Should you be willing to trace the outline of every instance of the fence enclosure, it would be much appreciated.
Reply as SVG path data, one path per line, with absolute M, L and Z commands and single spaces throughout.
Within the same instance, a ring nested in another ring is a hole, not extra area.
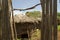
M 42 7 L 42 25 L 41 25 L 41 40 L 57 40 L 57 0 L 40 0 L 41 3 L 41 7 Z M 10 11 L 12 11 L 12 9 L 11 10 L 9 9 L 10 6 L 12 8 L 12 5 L 10 3 L 11 3 L 11 0 L 8 1 L 8 0 L 0 0 L 0 40 L 16 40 L 16 31 L 15 28 L 11 26 L 15 26 L 10 23 L 10 13 L 12 13 Z M 53 31 L 53 38 L 52 38 L 52 31 Z M 14 24 L 14 22 L 13 23 Z M 54 26 L 52 27 L 52 26 Z M 17 0 L 18 1 L 18 0 Z M 31 1 L 32 1 L 32 0 Z M 13 16 L 13 15 L 12 15 Z M 53 28 L 53 29 L 52 29 Z

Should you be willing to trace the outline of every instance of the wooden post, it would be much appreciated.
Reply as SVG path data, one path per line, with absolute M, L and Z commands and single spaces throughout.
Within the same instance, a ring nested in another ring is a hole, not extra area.
M 14 20 L 14 16 L 13 9 L 12 0 L 9 1 L 11 1 L 10 4 L 12 13 L 11 14 L 12 18 L 11 16 L 12 21 L 11 26 L 12 24 L 14 36 L 15 40 L 17 40 L 17 35 L 16 26 Z
M 52 0 L 48 0 L 50 1 L 49 4 L 49 12 L 50 10 L 49 15 L 49 40 L 52 40 L 52 22 L 53 24 L 52 19 Z
M 11 29 L 10 18 L 9 9 L 8 4 L 8 0 L 2 0 L 2 12 L 0 13 L 1 15 L 0 14 L 1 18 L 1 22 L 0 20 L 1 26 L 0 27 L 2 27 L 2 40 L 13 40 Z
M 3 0 L 0 0 L 0 40 L 2 40 L 2 28 L 1 24 L 2 26 L 1 22 L 2 20 L 1 19 L 2 9 L 1 5 L 2 7 L 2 2 L 1 1 Z
M 1 14 L 0 15 L 0 40 L 2 40 L 2 29 L 1 24 L 2 26 L 1 21 Z M 1 13 L 1 10 L 0 12 Z
M 52 0 L 39 0 L 41 1 L 42 11 L 42 21 L 41 34 L 41 40 L 52 40 Z M 56 32 L 55 30 L 54 34 Z M 55 4 L 55 6 L 56 6 L 56 5 Z M 55 9 L 55 11 L 56 11 L 56 10 Z
M 45 8 L 46 12 L 45 17 L 46 15 L 45 22 L 45 40 L 49 40 L 49 0 L 46 0 L 45 2 L 46 4 L 46 8 L 45 6 L 46 10 Z
M 11 28 L 13 40 L 17 40 L 17 36 L 15 24 L 14 19 L 13 10 L 12 12 L 13 7 L 12 4 L 12 0 L 8 0 L 8 2 L 9 12 L 11 16 L 10 17 Z
M 45 0 L 40 0 L 42 9 L 42 20 L 41 31 L 41 40 L 45 40 L 45 35 L 44 32 L 45 34 L 45 29 L 46 25 L 45 20 L 46 16 L 45 18 L 46 11 L 45 13 Z
M 54 27 L 53 31 L 54 33 L 53 32 L 54 36 L 53 40 L 57 40 L 57 0 L 53 0 L 53 29 Z
M 27 28 L 28 39 L 29 40 L 30 40 L 30 33 L 28 29 Z

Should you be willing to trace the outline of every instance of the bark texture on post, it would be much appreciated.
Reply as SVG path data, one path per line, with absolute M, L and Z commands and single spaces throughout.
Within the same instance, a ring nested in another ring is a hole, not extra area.
M 45 23 L 45 40 L 49 40 L 49 0 L 44 1 L 46 2 L 46 8 L 45 6 L 46 10 L 45 8 L 46 12 L 46 14 L 45 17 L 46 15 L 45 21 L 46 25 Z
M 53 0 L 53 29 L 54 27 L 53 31 L 54 33 L 53 32 L 54 35 L 53 40 L 57 40 L 57 0 Z
M 1 14 L 0 15 L 0 40 L 2 40 L 2 27 L 1 24 L 2 26 L 1 21 Z M 1 13 L 1 10 L 0 12 Z
M 49 40 L 52 40 L 52 22 L 53 24 L 52 19 L 53 21 L 52 16 L 52 0 L 48 0 L 50 1 L 49 4 Z
M 54 34 L 54 38 L 53 39 L 56 40 L 57 40 L 57 0 L 39 0 L 41 1 L 42 11 L 42 21 L 41 34 L 41 40 L 52 40 L 52 21 L 53 23 L 53 24 L 54 30 L 53 28 Z M 53 15 L 52 16 L 52 14 L 53 14 Z
M 2 29 L 2 40 L 13 40 L 13 39 L 11 31 L 10 18 L 9 10 L 8 5 L 8 0 L 2 0 L 2 12 L 0 13 L 1 15 L 1 21 L 0 21 Z
M 42 20 L 41 31 L 41 40 L 45 40 L 45 29 L 46 25 L 44 24 L 46 24 L 45 20 L 46 18 L 45 13 L 46 15 L 45 9 L 46 5 L 45 7 L 45 1 L 47 0 L 40 0 L 42 9 Z
M 1 18 L 1 9 L 0 11 L 0 40 L 2 40 L 2 27 L 1 24 L 2 26 L 1 21 L 2 21 Z
M 2 28 L 1 24 L 2 26 L 1 22 L 2 20 L 1 19 L 2 9 L 1 5 L 2 7 L 2 3 L 1 0 L 0 1 L 0 40 L 2 40 Z
M 9 11 L 11 15 L 11 21 L 10 19 L 11 23 L 11 27 L 12 35 L 13 39 L 17 40 L 17 35 L 16 28 L 14 20 L 14 15 L 13 11 L 12 0 L 8 0 L 9 7 Z

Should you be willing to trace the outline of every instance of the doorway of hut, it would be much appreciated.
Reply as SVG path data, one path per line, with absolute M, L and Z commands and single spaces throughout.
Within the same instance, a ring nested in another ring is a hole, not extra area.
M 28 40 L 28 34 L 21 34 L 20 39 L 18 40 Z
M 21 36 L 21 40 L 28 40 L 28 34 L 22 34 Z

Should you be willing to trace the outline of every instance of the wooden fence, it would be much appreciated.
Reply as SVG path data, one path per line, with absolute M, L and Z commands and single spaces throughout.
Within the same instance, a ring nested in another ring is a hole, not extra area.
M 41 40 L 57 40 L 57 0 L 39 0 L 41 1 L 42 13 L 42 19 L 41 32 Z M 13 27 L 11 28 L 10 18 L 9 9 L 8 0 L 0 0 L 0 25 L 1 31 L 0 32 L 1 36 L 0 34 L 0 40 L 16 40 L 16 37 L 14 35 Z M 52 30 L 53 32 L 53 39 L 52 36 Z M 51 29 L 53 28 L 53 30 Z M 17 1 L 18 1 L 19 0 L 17 0 Z M 53 24 L 53 27 L 52 26 Z
M 42 4 L 41 7 L 42 5 L 42 21 L 41 34 L 41 40 L 57 40 L 57 0 L 40 0 Z M 53 38 L 52 35 L 52 30 L 53 32 Z M 52 27 L 52 26 L 53 26 L 54 27 Z M 52 29 L 53 28 L 53 31 Z

